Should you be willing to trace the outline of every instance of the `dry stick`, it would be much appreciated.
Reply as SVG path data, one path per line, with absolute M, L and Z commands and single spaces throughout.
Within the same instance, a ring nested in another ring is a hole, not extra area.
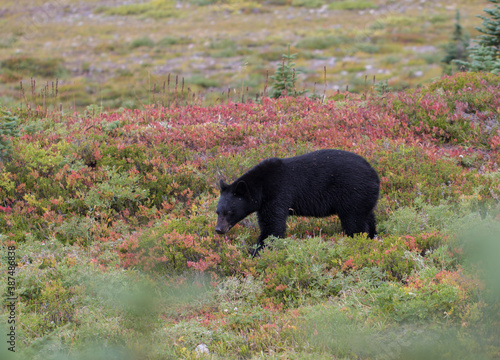
M 184 98 L 184 93 L 183 95 L 184 87 L 184 77 L 182 77 L 181 90 L 181 100 L 185 99 Z
M 20 79 L 20 108 L 22 111 L 23 92 L 22 79 L 21 81 Z
M 20 83 L 20 87 L 21 103 L 21 111 L 22 109 L 22 103 L 23 99 L 24 99 L 26 106 L 27 110 L 28 109 L 28 105 L 24 90 L 23 86 L 23 82 L 21 79 Z
M 99 116 L 103 111 L 103 103 L 102 88 L 102 84 L 100 81 L 100 107 L 100 111 Z
M 165 106 L 165 91 L 166 83 L 164 80 L 162 85 L 161 92 L 161 105 L 163 109 Z
M 367 75 L 365 75 L 364 88 L 364 90 L 363 99 L 366 100 L 367 94 Z
M 292 86 L 294 95 L 297 96 L 297 91 L 295 85 L 295 81 L 296 71 L 294 67 L 292 70 Z
M 262 97 L 265 97 L 266 95 L 268 84 L 269 72 L 270 71 L 266 70 L 266 78 L 265 85 Z
M 373 77 L 373 81 L 371 89 L 371 94 L 373 98 L 373 92 L 375 84 L 376 78 L 375 74 Z
M 154 106 L 156 99 L 155 95 L 156 91 L 156 83 L 154 83 L 153 86 L 153 106 Z
M 43 98 L 43 104 L 42 111 L 45 112 L 45 107 L 46 103 L 45 105 L 46 95 L 45 97 L 46 93 L 46 90 L 48 86 L 48 82 L 47 81 L 47 85 L 44 86 L 41 91 L 41 95 Z
M 174 100 L 174 106 L 176 106 L 177 102 L 177 96 L 178 80 L 178 75 L 176 75 L 175 84 Z
M 170 107 L 170 87 L 169 89 L 170 85 L 170 74 L 169 72 L 167 79 L 167 106 Z
M 54 110 L 58 109 L 57 108 L 57 104 L 58 90 L 58 79 L 56 78 L 55 84 L 54 101 Z
M 33 103 L 31 107 L 34 108 L 36 108 L 36 94 L 35 90 L 36 84 L 36 80 L 32 78 L 31 79 L 31 83 L 32 101 Z
M 324 66 L 324 87 L 323 98 L 323 102 L 326 98 L 326 86 L 327 88 L 326 81 L 326 66 Z
M 242 81 L 241 94 L 240 104 L 241 103 L 245 102 L 244 101 L 244 86 Z
M 52 94 L 51 94 L 54 99 L 55 95 L 55 85 L 53 80 L 51 84 L 52 86 Z
M 49 81 L 47 81 L 46 90 L 47 103 L 46 110 L 46 116 L 48 116 L 50 104 L 50 96 L 51 98 L 50 89 L 50 85 Z

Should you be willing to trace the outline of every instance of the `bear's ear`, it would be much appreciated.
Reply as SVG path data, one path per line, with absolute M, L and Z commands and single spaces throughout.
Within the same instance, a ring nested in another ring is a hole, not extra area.
M 229 186 L 229 185 L 225 183 L 223 179 L 220 179 L 219 186 L 221 191 L 222 191 L 226 190 Z
M 234 193 L 237 196 L 245 197 L 249 194 L 249 190 L 247 185 L 245 181 L 239 181 L 236 185 L 236 187 Z

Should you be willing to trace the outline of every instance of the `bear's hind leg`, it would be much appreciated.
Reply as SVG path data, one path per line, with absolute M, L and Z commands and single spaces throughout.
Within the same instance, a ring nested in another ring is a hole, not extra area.
M 365 218 L 358 215 L 349 215 L 347 216 L 339 216 L 344 233 L 346 236 L 353 237 L 354 234 L 361 233 L 366 233 L 370 236 L 370 221 L 369 217 Z
M 377 234 L 376 229 L 376 223 L 375 216 L 373 210 L 372 210 L 368 216 L 367 223 L 368 221 L 368 234 L 369 238 L 373 239 Z

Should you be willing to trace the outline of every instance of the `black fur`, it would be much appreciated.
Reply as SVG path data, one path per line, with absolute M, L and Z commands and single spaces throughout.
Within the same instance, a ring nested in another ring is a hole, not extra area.
M 378 199 L 380 183 L 377 173 L 364 158 L 351 152 L 336 150 L 321 150 L 290 158 L 270 158 L 260 163 L 229 185 L 220 180 L 221 195 L 217 207 L 218 218 L 216 228 L 217 233 L 224 234 L 237 223 L 253 212 L 257 212 L 258 220 L 261 233 L 258 239 L 258 247 L 253 255 L 255 256 L 264 245 L 264 240 L 269 236 L 284 237 L 286 228 L 286 220 L 289 215 L 319 217 L 325 217 L 335 214 L 339 216 L 344 233 L 349 236 L 364 232 L 372 239 L 376 234 L 374 210 Z

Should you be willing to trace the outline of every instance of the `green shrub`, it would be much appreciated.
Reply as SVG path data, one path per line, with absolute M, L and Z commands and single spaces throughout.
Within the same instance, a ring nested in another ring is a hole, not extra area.
M 38 59 L 26 56 L 15 56 L 0 62 L 0 67 L 3 69 L 4 75 L 6 71 L 14 74 L 18 74 L 22 77 L 25 76 L 34 77 L 38 76 L 44 78 L 63 78 L 67 73 L 67 71 L 63 65 L 63 60 L 58 58 L 44 59 Z
M 118 213 L 126 209 L 133 214 L 143 200 L 147 199 L 149 195 L 149 191 L 140 187 L 139 182 L 140 176 L 132 171 L 128 173 L 120 172 L 115 168 L 105 168 L 102 180 L 94 187 L 90 188 L 83 198 L 83 202 L 90 214 L 101 219 L 107 219 L 108 223 Z
M 339 265 L 341 270 L 347 272 L 367 267 L 376 267 L 385 273 L 386 278 L 390 280 L 400 280 L 405 279 L 412 274 L 413 271 L 419 267 L 419 258 L 411 255 L 407 252 L 413 252 L 416 254 L 424 254 L 428 251 L 436 247 L 445 240 L 443 236 L 437 233 L 421 233 L 414 236 L 407 235 L 403 237 L 399 236 L 385 236 L 375 240 L 367 238 L 366 236 L 357 236 L 353 238 L 344 238 L 341 243 L 341 260 Z
M 459 223 L 465 221 L 474 215 L 479 216 L 479 211 L 482 205 L 477 200 L 477 195 L 468 200 L 464 199 L 458 204 L 453 204 L 442 202 L 437 205 L 426 204 L 420 197 L 416 199 L 413 206 L 408 206 L 395 210 L 389 219 L 379 225 L 379 231 L 386 232 L 395 235 L 406 235 L 404 234 L 414 235 L 423 232 L 433 231 L 450 232 L 454 231 Z
M 452 284 L 434 284 L 418 289 L 398 286 L 388 283 L 386 283 L 374 290 L 372 294 L 375 299 L 375 305 L 380 313 L 390 315 L 396 322 L 417 321 L 442 318 L 444 312 L 450 312 L 460 301 L 458 285 Z
M 139 38 L 136 39 L 131 42 L 130 47 L 133 49 L 141 47 L 154 47 L 155 45 L 154 41 L 150 38 L 146 36 L 145 37 Z
M 358 10 L 373 9 L 378 7 L 373 1 L 367 0 L 343 0 L 339 1 L 334 1 L 328 4 L 328 8 L 331 10 Z
M 177 17 L 181 12 L 175 8 L 175 2 L 171 0 L 155 0 L 145 3 L 120 5 L 115 7 L 101 7 L 98 11 L 110 15 L 127 16 L 140 15 L 144 17 L 149 17 L 158 19 L 160 18 Z
M 291 238 L 266 240 L 268 246 L 256 260 L 255 268 L 259 278 L 263 280 L 265 285 L 265 293 L 277 304 L 281 303 L 288 307 L 296 306 L 314 299 L 318 300 L 336 294 L 339 289 L 332 281 L 333 275 L 338 272 L 339 249 L 331 244 L 317 237 L 308 239 L 295 239 Z
M 334 46 L 338 46 L 347 42 L 346 38 L 340 35 L 326 35 L 328 36 L 314 37 L 307 37 L 299 41 L 296 45 L 297 49 L 298 48 L 309 50 L 320 50 L 329 48 Z
M 88 245 L 93 239 L 93 234 L 92 230 L 93 226 L 93 219 L 86 217 L 80 217 L 74 216 L 65 221 L 55 229 L 56 238 L 63 243 L 73 244 L 75 242 L 82 245 Z
M 227 239 L 214 238 L 212 227 L 215 221 L 210 221 L 204 216 L 193 214 L 187 218 L 177 219 L 170 219 L 160 224 L 139 231 L 133 234 L 120 245 L 120 256 L 124 267 L 136 267 L 154 273 L 164 273 L 181 274 L 191 268 L 200 273 L 207 271 L 224 274 L 235 274 L 248 260 L 238 251 L 236 246 L 231 244 Z M 194 203 L 193 208 L 198 206 Z
M 221 87 L 221 86 L 220 82 L 216 79 L 212 78 L 207 78 L 206 76 L 200 75 L 194 75 L 191 77 L 186 79 L 186 83 L 189 84 L 200 86 L 200 87 L 205 89 L 210 88 L 216 88 Z
M 369 54 L 373 54 L 378 53 L 380 49 L 377 45 L 369 43 L 357 43 L 355 46 L 355 48 L 359 51 L 364 52 Z
M 19 118 L 13 114 L 8 110 L 0 108 L 0 113 L 1 117 L 0 122 L 0 163 L 6 157 L 8 157 L 11 147 L 10 145 L 12 137 L 19 137 L 18 125 L 19 127 Z
M 236 308 L 234 307 L 242 308 L 242 306 L 247 306 L 251 304 L 256 304 L 263 294 L 263 282 L 255 279 L 251 275 L 240 279 L 236 277 L 227 277 L 218 284 L 215 294 L 215 298 L 219 305 L 219 309 L 223 310 L 225 308 Z
M 304 310 L 299 323 L 299 331 L 294 335 L 298 343 L 312 347 L 316 354 L 322 354 L 326 357 L 315 356 L 315 358 L 346 358 L 375 358 L 387 352 L 387 341 L 372 328 L 355 319 L 352 315 L 336 307 L 322 305 L 318 305 Z
M 291 5 L 294 6 L 298 7 L 315 8 L 321 7 L 324 3 L 324 0 L 292 0 L 292 1 Z
M 165 36 L 158 41 L 156 45 L 162 47 L 168 47 L 174 45 L 187 44 L 191 43 L 191 39 L 186 37 L 181 37 L 169 36 Z
M 194 4 L 198 6 L 204 6 L 213 5 L 219 2 L 221 0 L 190 0 L 190 3 Z

